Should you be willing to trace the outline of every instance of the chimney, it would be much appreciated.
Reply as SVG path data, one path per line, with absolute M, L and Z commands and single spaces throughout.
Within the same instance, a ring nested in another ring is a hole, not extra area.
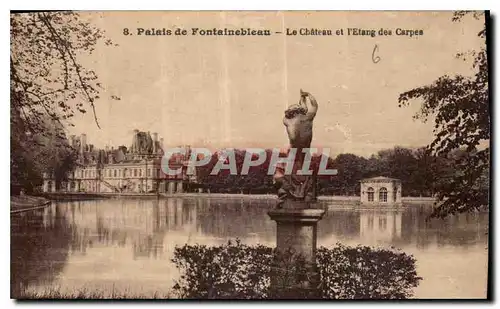
M 158 150 L 157 147 L 158 137 L 158 133 L 154 132 L 152 135 L 153 143 L 153 153 L 156 154 Z
M 73 147 L 75 146 L 75 135 L 70 135 L 69 140 L 70 146 Z
M 81 153 L 85 152 L 86 146 L 86 134 L 81 134 L 80 143 L 80 149 Z

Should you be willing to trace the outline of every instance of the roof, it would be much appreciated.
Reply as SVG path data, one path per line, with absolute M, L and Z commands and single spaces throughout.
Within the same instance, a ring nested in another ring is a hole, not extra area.
M 393 178 L 382 176 L 376 176 L 378 177 L 366 178 L 361 180 L 362 182 L 381 181 L 386 181 L 388 182 L 393 181 L 400 181 L 400 179 Z

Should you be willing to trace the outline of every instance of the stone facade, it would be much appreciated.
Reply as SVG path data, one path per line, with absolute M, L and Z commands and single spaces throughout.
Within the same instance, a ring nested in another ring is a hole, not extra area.
M 188 175 L 187 171 L 194 171 L 187 165 L 188 159 L 191 154 L 189 146 L 186 146 L 186 155 L 173 156 L 169 165 L 173 170 L 179 168 L 183 171 L 178 175 L 167 175 L 163 173 L 161 166 L 163 151 L 163 139 L 158 140 L 158 134 L 135 130 L 131 145 L 128 149 L 123 145 L 116 149 L 107 147 L 103 149 L 96 149 L 90 144 L 86 144 L 86 135 L 82 133 L 81 137 L 70 136 L 70 143 L 73 148 L 78 150 L 78 165 L 75 170 L 68 174 L 66 179 L 56 190 L 56 182 L 53 176 L 48 173 L 44 174 L 43 192 L 77 192 L 100 193 L 180 193 L 184 192 L 188 183 L 196 182 L 196 173 Z
M 380 205 L 401 205 L 401 196 L 402 190 L 401 181 L 398 179 L 378 176 L 380 177 L 375 177 L 361 180 L 360 193 L 361 200 L 361 204 L 367 205 L 371 205 L 375 204 Z

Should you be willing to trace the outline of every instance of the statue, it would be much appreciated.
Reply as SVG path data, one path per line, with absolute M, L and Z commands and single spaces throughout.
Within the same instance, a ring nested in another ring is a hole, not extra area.
M 301 175 L 297 172 L 302 169 L 305 156 L 304 150 L 308 151 L 310 147 L 312 139 L 313 123 L 318 107 L 317 101 L 310 93 L 300 90 L 300 98 L 299 103 L 291 106 L 285 111 L 285 115 L 283 120 L 288 136 L 290 143 L 290 148 L 296 149 L 295 159 L 292 171 L 290 175 L 285 175 L 285 168 L 279 165 L 274 176 L 274 181 L 278 191 L 278 200 L 277 208 L 283 208 L 286 201 L 302 201 L 309 207 L 310 203 L 316 201 L 316 177 L 314 171 L 312 175 Z

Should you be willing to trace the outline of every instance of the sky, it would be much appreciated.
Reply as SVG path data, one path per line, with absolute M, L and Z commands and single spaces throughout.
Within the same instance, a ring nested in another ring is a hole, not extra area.
M 86 133 L 88 142 L 100 147 L 125 145 L 130 146 L 134 129 L 160 133 L 166 147 L 185 145 L 210 148 L 287 147 L 288 141 L 282 121 L 284 111 L 288 105 L 298 103 L 300 89 L 313 93 L 320 108 L 314 121 L 313 147 L 330 147 L 330 154 L 347 153 L 368 156 L 380 150 L 396 146 L 417 147 L 427 145 L 433 139 L 433 121 L 426 123 L 411 118 L 419 110 L 420 102 L 416 101 L 409 107 L 398 108 L 399 93 L 430 83 L 441 75 L 471 74 L 471 63 L 453 57 L 457 52 L 480 48 L 482 43 L 476 36 L 483 23 L 470 17 L 457 24 L 451 21 L 452 12 L 132 12 L 81 12 L 82 16 L 103 30 L 117 46 L 99 45 L 93 55 L 79 55 L 79 60 L 86 66 L 95 70 L 105 88 L 95 106 L 101 129 L 96 126 L 91 113 L 75 116 L 70 134 Z M 185 29 L 191 34 L 191 28 L 269 29 L 274 33 L 270 36 L 138 36 L 135 30 L 139 28 Z M 288 36 L 274 32 L 288 29 L 310 28 L 344 30 L 344 36 Z M 347 28 L 386 29 L 393 31 L 391 36 L 346 36 Z M 394 34 L 396 29 L 422 29 L 424 35 L 409 37 Z M 371 57 L 376 44 L 379 61 L 375 64 Z M 129 28 L 133 35 L 123 35 L 123 28 Z M 119 101 L 111 100 L 111 95 L 120 97 Z

